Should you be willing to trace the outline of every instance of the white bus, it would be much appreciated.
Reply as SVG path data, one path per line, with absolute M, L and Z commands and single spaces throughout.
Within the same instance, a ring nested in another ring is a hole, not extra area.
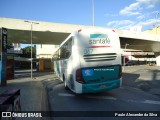
M 65 88 L 69 88 L 71 90 L 76 93 L 92 93 L 101 92 L 118 88 L 121 86 L 121 77 L 122 73 L 121 66 L 121 55 L 120 42 L 118 34 L 113 30 L 92 30 L 87 29 L 83 30 L 79 30 L 76 32 L 70 34 L 64 41 L 56 51 L 54 54 L 52 59 L 54 63 L 54 70 L 56 74 L 64 83 Z

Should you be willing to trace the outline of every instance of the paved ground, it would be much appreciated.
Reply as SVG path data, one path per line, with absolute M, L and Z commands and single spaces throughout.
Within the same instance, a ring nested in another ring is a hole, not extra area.
M 69 89 L 68 91 L 64 89 L 64 84 L 55 77 L 48 80 L 43 80 L 42 82 L 47 89 L 48 93 L 49 103 L 50 109 L 53 111 L 61 111 L 61 115 L 63 116 L 66 112 L 66 111 L 70 111 L 68 114 L 74 115 L 77 114 L 75 111 L 83 111 L 77 115 L 82 114 L 82 116 L 80 117 L 55 117 L 54 120 L 82 120 L 80 119 L 89 120 L 97 120 L 104 119 L 102 120 L 123 119 L 128 119 L 126 120 L 134 119 L 138 119 L 140 120 L 145 119 L 155 120 L 159 119 L 154 117 L 144 118 L 139 117 L 133 118 L 120 118 L 106 117 L 108 118 L 102 117 L 82 117 L 89 113 L 91 111 L 93 112 L 90 114 L 98 114 L 99 111 L 104 111 L 107 115 L 107 111 L 140 111 L 138 112 L 147 111 L 160 111 L 160 96 L 156 93 L 160 92 L 159 90 L 160 82 L 159 67 L 141 66 L 135 66 L 133 67 L 125 67 L 123 73 L 123 84 L 121 88 L 106 92 L 102 93 L 77 95 L 72 92 Z M 155 92 L 149 92 L 155 89 Z M 145 87 L 148 85 L 150 87 Z
M 64 89 L 64 84 L 53 75 L 53 73 L 40 73 L 34 72 L 33 80 L 30 79 L 30 70 L 24 71 L 17 71 L 15 78 L 17 79 L 7 81 L 8 85 L 5 87 L 0 87 L 0 93 L 8 89 L 12 89 L 17 88 L 21 90 L 21 103 L 22 111 L 44 111 L 48 110 L 55 111 L 63 111 L 57 114 L 64 115 L 65 111 L 70 111 L 70 114 L 77 114 L 73 111 L 82 111 L 82 116 L 91 111 L 96 111 L 90 113 L 96 115 L 96 112 L 101 111 L 156 111 L 160 111 L 160 94 L 159 96 L 160 90 L 159 88 L 160 84 L 160 67 L 150 66 L 135 66 L 133 67 L 125 67 L 123 73 L 123 83 L 121 88 L 106 92 L 102 93 L 95 94 L 91 94 L 77 95 L 70 91 Z M 115 118 L 105 117 L 101 118 L 97 117 L 54 117 L 53 120 L 67 120 L 65 119 L 72 120 L 89 120 L 97 120 L 104 119 L 102 120 L 111 119 L 120 119 L 125 120 L 125 119 L 129 120 L 134 118 Z M 159 118 L 153 117 L 149 117 L 144 119 L 156 120 Z M 141 120 L 145 118 L 137 118 L 134 119 L 139 119 Z M 47 104 L 49 100 L 49 105 Z
M 0 93 L 4 92 L 5 90 L 14 89 L 20 89 L 21 99 L 21 107 L 22 111 L 49 111 L 48 106 L 48 101 L 45 88 L 43 86 L 41 81 L 49 79 L 53 74 L 54 73 L 38 73 L 34 72 L 33 77 L 35 79 L 31 80 L 30 75 L 28 70 L 25 70 L 25 74 L 23 70 L 18 70 L 20 71 L 16 71 L 15 78 L 17 79 L 12 80 L 8 80 L 7 82 L 7 86 L 3 87 L 0 87 Z M 49 118 L 45 118 L 43 119 L 47 119 Z M 29 118 L 28 118 L 29 120 L 31 119 Z M 21 119 L 20 117 L 19 119 Z M 39 119 L 38 117 L 37 119 Z
M 146 92 L 149 93 L 156 95 L 160 97 L 160 65 L 159 67 L 155 66 L 149 66 L 143 65 L 141 66 L 129 66 L 124 68 L 123 71 L 123 86 L 127 86 L 136 88 L 141 89 L 141 90 Z

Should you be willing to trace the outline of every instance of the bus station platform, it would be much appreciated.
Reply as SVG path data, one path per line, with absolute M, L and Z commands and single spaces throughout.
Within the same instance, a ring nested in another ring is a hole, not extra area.
M 30 112 L 39 111 L 49 111 L 48 104 L 47 94 L 45 89 L 41 81 L 53 78 L 53 74 L 52 72 L 46 73 L 42 73 L 38 72 L 33 74 L 33 78 L 32 81 L 29 74 L 27 75 L 24 74 L 24 78 L 22 73 L 22 75 L 16 74 L 19 75 L 15 78 L 17 79 L 7 80 L 7 85 L 5 86 L 0 86 L 0 94 L 2 94 L 6 91 L 11 90 L 20 90 L 20 99 L 21 111 L 32 111 Z M 47 117 L 46 119 L 48 119 Z

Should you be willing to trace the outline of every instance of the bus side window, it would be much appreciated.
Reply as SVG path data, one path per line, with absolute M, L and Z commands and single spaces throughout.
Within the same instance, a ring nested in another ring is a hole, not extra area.
M 57 52 L 57 60 L 61 59 L 60 58 L 60 49 L 58 49 Z
M 58 60 L 58 51 L 56 51 L 52 58 L 52 61 L 54 61 Z
M 71 53 L 72 45 L 72 40 L 71 38 L 68 42 L 68 49 Z
M 72 43 L 72 39 L 70 38 L 62 47 L 61 45 L 60 52 L 60 59 L 66 59 L 70 57 L 71 53 Z
M 65 56 L 65 49 L 63 45 L 60 49 L 60 59 L 64 59 L 65 58 L 64 54 Z
M 72 38 L 70 38 L 67 43 L 66 52 L 66 56 L 64 57 L 69 58 L 70 57 L 72 48 Z

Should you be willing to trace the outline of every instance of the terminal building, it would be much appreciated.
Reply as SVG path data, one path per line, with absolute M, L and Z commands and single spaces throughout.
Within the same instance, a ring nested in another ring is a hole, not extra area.
M 53 71 L 53 64 L 51 59 L 52 59 L 53 54 L 55 51 L 58 46 L 59 48 L 59 45 L 48 45 L 42 44 L 40 45 L 36 45 L 36 57 L 38 61 L 37 60 L 37 65 L 39 66 L 37 66 L 39 71 L 43 72 L 44 71 Z
M 156 60 L 154 52 L 150 51 L 146 51 L 133 49 L 122 49 L 125 59 L 125 63 L 127 63 L 129 61 L 134 61 L 135 65 L 150 64 L 152 63 L 153 65 L 156 64 Z M 42 44 L 44 45 L 40 44 L 42 45 L 36 45 L 36 58 L 40 59 L 40 63 L 39 61 L 40 67 L 40 71 L 53 70 L 52 65 L 53 64 L 48 61 L 51 61 L 53 53 L 54 53 L 56 48 L 60 46 L 58 45 L 48 45 Z M 156 27 L 158 28 L 154 28 L 150 30 L 144 31 L 144 33 L 156 35 L 156 34 L 160 34 L 160 27 Z M 123 61 L 124 60 L 122 57 L 122 64 L 124 64 Z M 142 31 L 137 31 L 140 32 Z M 134 32 L 136 32 L 135 30 Z
M 27 23 L 25 22 L 26 20 L 17 19 L 5 18 L 0 18 L 0 28 L 4 27 L 8 29 L 8 41 L 14 43 L 18 43 L 17 45 L 19 45 L 19 43 L 25 44 L 30 44 L 31 42 L 31 30 L 32 32 L 32 40 L 33 44 L 36 44 L 36 57 L 38 64 L 39 71 L 42 71 L 53 70 L 53 66 L 51 62 L 52 55 L 58 46 L 71 32 L 81 29 L 110 29 L 112 28 L 105 28 L 94 26 L 74 25 L 70 24 L 56 23 L 37 21 L 32 21 L 38 23 L 40 23 L 32 26 L 32 31 L 31 28 L 31 23 Z M 115 29 L 111 29 L 113 30 L 119 34 L 121 46 L 123 52 L 122 56 L 127 57 L 128 57 L 129 60 L 133 60 L 137 61 L 146 60 L 151 61 L 151 55 L 152 57 L 152 61 L 156 61 L 156 65 L 160 65 L 160 27 L 156 27 L 151 30 L 143 31 L 145 32 L 137 31 L 131 31 Z M 140 55 L 135 55 L 138 53 Z M 19 49 L 18 47 L 17 50 Z

